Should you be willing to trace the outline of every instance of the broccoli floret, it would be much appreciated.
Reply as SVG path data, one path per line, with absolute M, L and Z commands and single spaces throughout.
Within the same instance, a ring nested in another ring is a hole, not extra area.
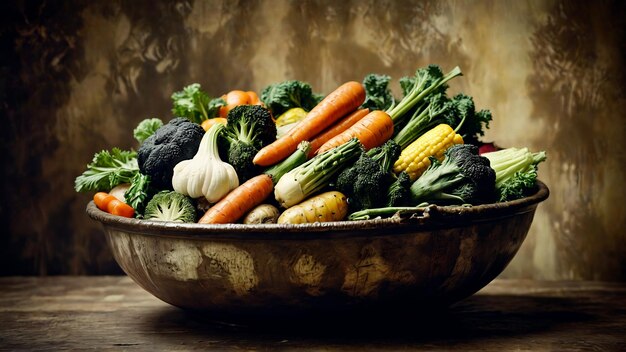
M 151 200 L 147 203 L 144 214 L 144 219 L 151 220 L 165 221 L 186 222 L 192 223 L 196 221 L 196 209 L 191 198 L 175 191 L 161 191 L 153 196 Z
M 439 162 L 433 158 L 431 166 L 411 185 L 411 196 L 413 205 L 425 202 L 440 204 L 478 204 L 493 199 L 495 187 L 495 172 L 490 166 L 489 160 L 484 157 L 478 155 L 478 147 L 466 144 L 459 144 L 451 147 L 447 150 L 443 161 Z
M 404 206 L 410 204 L 410 190 L 411 182 L 410 177 L 407 173 L 403 171 L 396 177 L 387 190 L 387 202 L 386 206 L 391 207 Z
M 141 173 L 150 177 L 153 186 L 159 189 L 173 189 L 172 184 L 173 170 L 175 165 L 181 161 L 193 158 L 197 151 L 201 140 L 205 132 L 201 126 L 184 118 L 174 118 L 160 128 L 152 135 L 141 144 L 137 152 L 137 159 L 139 167 Z
M 336 187 L 347 196 L 350 208 L 353 211 L 381 206 L 387 203 L 387 199 L 388 189 L 393 182 L 393 178 L 391 168 L 401 151 L 399 146 L 391 140 L 381 146 L 362 153 L 355 163 L 341 172 L 337 178 Z
M 273 142 L 276 138 L 276 125 L 268 109 L 258 105 L 240 105 L 235 107 L 228 113 L 226 126 L 221 135 L 220 145 L 226 144 L 228 148 L 221 148 L 227 150 L 225 160 L 234 167 L 239 177 L 241 183 L 258 174 L 262 171 L 252 161 L 258 150 Z
M 314 107 L 322 100 L 322 96 L 313 92 L 311 86 L 307 83 L 295 80 L 289 80 L 277 83 L 268 86 L 262 90 L 260 99 L 268 108 L 274 116 L 278 116 L 291 108 L 300 107 L 309 112 Z

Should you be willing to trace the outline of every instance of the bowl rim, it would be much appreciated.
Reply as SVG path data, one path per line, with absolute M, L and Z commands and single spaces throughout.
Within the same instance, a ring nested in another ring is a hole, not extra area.
M 185 237 L 198 238 L 231 236 L 261 239 L 276 238 L 267 234 L 283 234 L 300 237 L 304 234 L 316 237 L 320 236 L 329 237 L 327 232 L 359 234 L 371 234 L 374 229 L 377 234 L 397 234 L 398 230 L 407 229 L 414 231 L 460 227 L 472 223 L 491 221 L 529 212 L 535 210 L 538 204 L 548 198 L 550 189 L 542 182 L 537 179 L 535 192 L 526 197 L 511 201 L 470 206 L 440 206 L 432 205 L 427 207 L 419 208 L 415 215 L 407 217 L 399 216 L 394 216 L 390 218 L 352 221 L 344 221 L 304 224 L 204 224 L 157 221 L 123 217 L 110 214 L 97 208 L 92 200 L 86 207 L 86 214 L 92 219 L 100 222 L 106 228 L 112 228 L 132 233 L 183 238 Z

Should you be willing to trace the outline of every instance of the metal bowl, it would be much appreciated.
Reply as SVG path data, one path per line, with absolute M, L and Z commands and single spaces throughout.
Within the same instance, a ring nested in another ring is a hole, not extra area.
M 373 220 L 291 225 L 266 224 L 252 225 L 235 224 L 221 225 L 207 225 L 149 221 L 114 216 L 100 210 L 90 201 L 86 211 L 91 218 L 103 223 L 108 243 L 118 264 L 140 286 L 163 301 L 182 308 L 237 313 L 332 310 L 391 305 L 445 306 L 471 295 L 483 287 L 500 274 L 518 250 L 528 232 L 538 204 L 549 196 L 549 191 L 545 184 L 538 182 L 535 194 L 515 201 L 469 207 L 427 207 L 416 216 Z

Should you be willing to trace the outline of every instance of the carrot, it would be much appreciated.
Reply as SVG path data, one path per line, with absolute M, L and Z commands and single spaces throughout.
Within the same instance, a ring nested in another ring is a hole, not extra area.
M 358 109 L 344 117 L 339 121 L 336 124 L 332 125 L 311 140 L 311 148 L 309 154 L 309 158 L 313 156 L 319 148 L 326 142 L 337 135 L 341 133 L 353 125 L 369 113 L 369 109 Z
M 272 193 L 274 186 L 271 175 L 261 174 L 250 179 L 229 193 L 205 213 L 198 222 L 205 224 L 215 224 L 234 223 L 256 206 L 261 203 Z
M 371 112 L 346 130 L 326 142 L 317 151 L 317 155 L 348 142 L 352 138 L 357 137 L 366 150 L 382 145 L 393 135 L 393 122 L 390 116 L 386 113 L 380 110 L 376 110 Z
M 254 163 L 261 166 L 267 166 L 272 165 L 282 160 L 295 151 L 298 145 L 302 141 L 309 140 L 339 119 L 357 108 L 364 102 L 365 96 L 365 91 L 363 87 L 360 83 L 351 81 L 343 84 L 327 96 L 307 114 L 308 115 L 286 134 L 269 145 L 261 149 L 255 156 L 253 160 Z
M 116 197 L 105 192 L 97 192 L 94 196 L 93 200 L 96 205 L 100 210 L 107 211 L 108 204 L 113 200 L 117 199 Z
M 107 207 L 107 211 L 112 214 L 125 217 L 130 218 L 134 217 L 134 209 L 129 205 L 115 198 L 108 203 Z
M 104 192 L 97 192 L 94 196 L 94 202 L 99 209 L 105 211 L 112 214 L 131 218 L 134 217 L 134 210 L 132 207 L 116 198 L 116 197 L 108 193 Z

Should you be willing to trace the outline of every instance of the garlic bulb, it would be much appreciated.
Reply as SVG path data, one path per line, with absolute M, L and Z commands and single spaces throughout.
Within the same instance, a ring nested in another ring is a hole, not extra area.
M 198 198 L 203 196 L 211 203 L 217 202 L 233 189 L 239 186 L 239 182 L 237 174 L 233 166 L 221 160 L 218 153 L 217 141 L 219 133 L 225 127 L 221 124 L 215 124 L 206 132 L 202 139 L 196 154 L 192 159 L 181 161 L 174 168 L 172 183 L 175 191 L 189 196 L 193 198 Z

